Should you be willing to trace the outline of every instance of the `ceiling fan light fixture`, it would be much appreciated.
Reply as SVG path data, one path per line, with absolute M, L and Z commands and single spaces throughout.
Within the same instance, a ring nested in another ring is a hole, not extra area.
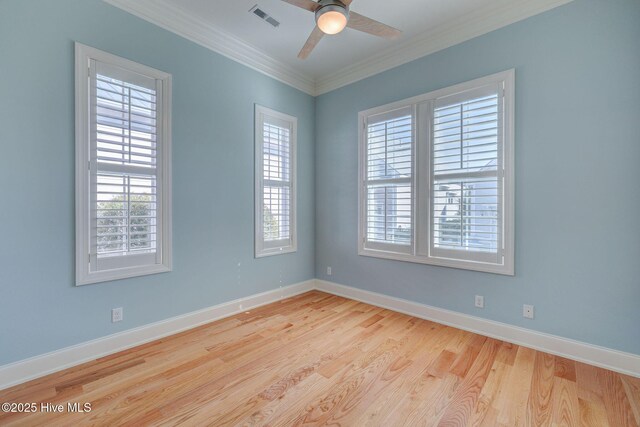
M 349 11 L 353 0 L 281 0 L 285 2 L 315 14 L 315 18 L 316 24 L 304 45 L 298 54 L 298 58 L 303 60 L 307 58 L 323 37 L 326 34 L 331 35 L 340 33 L 347 25 L 351 29 L 370 34 L 376 36 L 391 39 L 399 36 L 401 31 L 365 16 Z
M 348 10 L 343 6 L 336 4 L 332 4 L 319 8 L 316 12 L 316 23 L 319 29 L 324 33 L 330 35 L 338 34 L 346 27 L 348 20 Z

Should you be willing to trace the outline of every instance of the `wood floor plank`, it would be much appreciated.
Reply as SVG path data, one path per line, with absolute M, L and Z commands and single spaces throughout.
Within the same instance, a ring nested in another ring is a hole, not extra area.
M 626 375 L 620 375 L 620 378 L 623 384 L 626 393 L 637 423 L 640 425 L 640 379 L 631 377 Z
M 325 379 L 324 377 L 315 375 L 309 378 L 309 384 L 307 385 L 294 388 L 281 399 L 271 402 L 260 410 L 248 415 L 248 417 L 235 425 L 244 426 L 271 426 L 281 424 L 285 424 L 294 425 L 293 420 L 306 411 L 308 402 L 313 401 L 326 394 L 334 384 L 331 380 Z
M 502 345 L 499 350 L 493 365 L 481 392 L 473 414 L 469 423 L 470 426 L 481 426 L 485 425 L 489 426 L 497 424 L 497 418 L 498 412 L 494 406 L 494 402 L 496 402 L 501 390 L 501 386 L 510 371 L 511 365 L 505 363 L 499 359 L 500 352 L 503 347 Z
M 312 291 L 117 353 L 0 392 L 0 402 L 64 404 L 91 402 L 91 413 L 22 413 L 0 412 L 0 425 L 37 426 L 187 425 L 199 426 L 214 425 L 288 426 L 325 424 L 337 426 L 517 426 L 576 425 L 606 427 L 637 427 L 640 422 L 640 379 L 616 373 L 334 295 Z
M 574 426 L 578 425 L 579 421 L 580 408 L 576 384 L 563 378 L 556 377 L 554 380 L 552 402 L 553 409 L 552 420 L 552 425 L 557 426 Z
M 534 369 L 534 364 L 536 352 L 537 351 L 523 347 L 519 347 L 518 352 L 509 376 L 502 386 L 505 392 L 501 394 L 501 401 L 498 408 L 500 412 L 498 422 L 506 425 L 515 426 L 520 426 L 525 425 L 527 409 L 527 405 Z
M 558 356 L 554 356 L 555 362 L 555 376 L 563 378 L 567 380 L 575 382 L 576 380 L 576 371 L 575 362 L 571 360 Z
M 513 366 L 519 347 L 520 346 L 507 342 L 503 342 L 500 348 L 497 356 L 496 361 L 507 365 L 509 366 Z
M 499 347 L 501 342 L 488 338 L 483 341 L 483 346 L 472 364 L 465 374 L 462 382 L 456 391 L 447 410 L 437 425 L 444 427 L 453 426 L 468 425 L 470 421 L 480 395 L 481 391 L 493 365 Z
M 600 370 L 597 375 L 603 390 L 603 398 L 608 417 L 610 424 L 624 426 L 637 427 L 638 425 L 634 415 L 626 392 L 620 376 L 610 371 Z
M 417 409 L 415 419 L 415 424 L 427 426 L 436 426 L 439 421 L 447 410 L 451 401 L 455 394 L 455 392 L 462 382 L 461 378 L 452 374 L 447 374 L 436 388 L 434 383 L 429 384 L 433 389 L 427 404 L 420 405 Z M 399 426 L 404 424 L 403 415 L 399 413 L 397 418 L 392 420 L 394 424 Z
M 450 372 L 455 375 L 464 378 L 467 374 L 475 362 L 477 357 L 481 350 L 487 338 L 479 335 L 472 335 L 466 347 L 459 352 L 457 357 L 453 364 Z
M 535 355 L 534 369 L 529 398 L 527 414 L 527 425 L 549 425 L 551 418 L 551 397 L 556 369 L 556 358 L 552 355 L 539 352 Z
M 578 398 L 578 401 L 580 413 L 580 425 L 586 427 L 606 427 L 610 426 L 604 405 L 593 401 Z

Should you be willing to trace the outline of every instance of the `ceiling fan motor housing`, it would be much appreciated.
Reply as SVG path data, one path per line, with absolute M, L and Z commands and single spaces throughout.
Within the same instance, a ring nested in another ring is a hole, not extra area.
M 321 16 L 328 12 L 337 12 L 345 16 L 348 21 L 349 17 L 349 8 L 345 4 L 338 0 L 318 0 L 319 7 L 315 10 L 315 18 L 316 24 Z

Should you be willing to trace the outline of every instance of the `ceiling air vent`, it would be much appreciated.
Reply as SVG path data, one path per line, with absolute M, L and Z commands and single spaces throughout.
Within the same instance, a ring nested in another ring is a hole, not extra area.
M 268 13 L 263 10 L 256 4 L 253 8 L 251 8 L 249 12 L 251 12 L 262 20 L 268 23 L 275 28 L 279 27 L 280 23 L 280 22 L 275 19 L 268 14 Z

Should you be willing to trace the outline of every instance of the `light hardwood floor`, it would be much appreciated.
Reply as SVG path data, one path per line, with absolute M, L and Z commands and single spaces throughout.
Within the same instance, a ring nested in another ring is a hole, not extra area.
M 640 379 L 616 373 L 340 297 L 313 291 L 73 368 L 0 392 L 0 402 L 92 403 L 91 413 L 54 413 L 14 414 L 0 413 L 0 425 L 217 425 L 274 425 L 392 426 L 397 425 L 487 426 L 546 425 L 637 426 L 640 422 Z

